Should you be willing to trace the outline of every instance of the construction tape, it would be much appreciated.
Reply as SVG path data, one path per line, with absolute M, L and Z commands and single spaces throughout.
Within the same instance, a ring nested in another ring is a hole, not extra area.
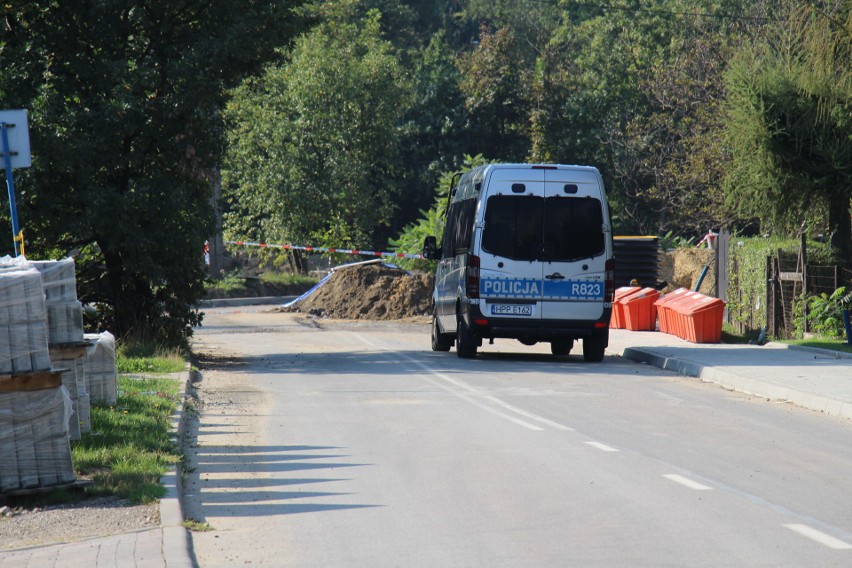
M 272 248 L 287 250 L 298 250 L 307 252 L 349 254 L 354 255 L 414 259 L 421 259 L 424 257 L 419 254 L 411 254 L 388 252 L 369 251 L 363 250 L 303 246 L 265 243 L 245 241 L 223 241 L 227 245 L 231 245 L 251 247 Z

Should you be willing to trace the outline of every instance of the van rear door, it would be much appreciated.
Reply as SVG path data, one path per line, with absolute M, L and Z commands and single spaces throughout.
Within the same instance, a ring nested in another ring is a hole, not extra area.
M 540 308 L 542 319 L 581 320 L 597 320 L 603 316 L 608 235 L 608 212 L 599 175 L 595 170 L 582 168 L 545 169 L 544 196 L 543 245 L 541 256 L 543 290 Z
M 542 217 L 541 213 L 545 192 L 545 171 L 528 167 L 498 168 L 492 170 L 486 182 L 486 193 L 483 197 L 485 212 L 482 219 L 484 228 L 481 233 L 480 260 L 480 310 L 485 317 L 504 317 L 531 320 L 541 319 L 540 301 L 543 289 L 541 264 L 537 260 L 541 252 Z

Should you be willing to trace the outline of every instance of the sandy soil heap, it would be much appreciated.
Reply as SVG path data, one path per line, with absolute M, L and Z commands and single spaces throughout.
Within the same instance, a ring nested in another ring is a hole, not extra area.
M 389 320 L 428 315 L 430 311 L 433 275 L 420 272 L 411 273 L 379 264 L 369 264 L 340 268 L 334 271 L 328 281 L 316 290 L 312 294 L 289 309 L 322 317 L 346 319 Z

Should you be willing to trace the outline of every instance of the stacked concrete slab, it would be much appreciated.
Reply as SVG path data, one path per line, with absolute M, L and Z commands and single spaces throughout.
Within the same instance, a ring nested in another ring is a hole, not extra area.
M 0 491 L 4 492 L 70 482 L 74 480 L 69 441 L 69 418 L 71 411 L 71 403 L 68 391 L 61 383 L 58 373 L 52 369 L 48 345 L 47 314 L 41 273 L 21 259 L 2 259 L 0 271 Z
M 111 405 L 115 405 L 117 401 L 117 379 L 115 349 L 115 338 L 110 332 L 104 332 L 99 334 L 84 334 L 88 345 L 84 365 L 86 385 L 92 403 Z
M 84 340 L 82 306 L 77 297 L 76 274 L 74 259 L 69 258 L 60 260 L 32 261 L 28 263 L 41 272 L 43 280 L 48 329 L 48 341 L 53 368 L 62 369 L 62 383 L 68 388 L 73 408 L 69 431 L 72 440 L 80 439 L 82 433 L 91 431 L 90 397 L 86 388 L 82 359 L 86 353 L 86 346 Z

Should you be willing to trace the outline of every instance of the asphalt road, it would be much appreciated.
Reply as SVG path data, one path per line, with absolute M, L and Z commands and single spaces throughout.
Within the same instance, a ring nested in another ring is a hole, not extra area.
M 554 359 L 546 345 L 529 348 L 508 340 L 484 348 L 474 361 L 430 351 L 428 327 L 422 325 L 302 323 L 295 315 L 209 310 L 203 327 L 196 331 L 196 348 L 209 356 L 198 391 L 204 401 L 185 485 L 187 517 L 212 525 L 213 531 L 192 533 L 199 566 L 488 566 L 852 566 L 852 423 L 786 405 L 774 404 L 611 356 L 598 364 L 583 363 L 581 353 Z

